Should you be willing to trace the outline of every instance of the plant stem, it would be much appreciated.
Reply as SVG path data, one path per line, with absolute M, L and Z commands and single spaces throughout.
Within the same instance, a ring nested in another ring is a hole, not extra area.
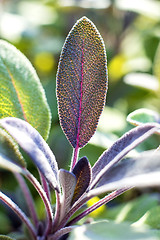
M 48 184 L 45 178 L 41 172 L 39 170 L 39 176 L 40 174 L 41 181 L 43 188 L 46 193 L 48 200 L 51 201 L 50 194 L 50 192 Z
M 48 220 L 46 229 L 45 234 L 47 233 L 47 234 L 51 232 L 52 228 L 53 215 L 51 205 L 45 192 L 40 184 L 34 176 L 27 170 L 25 170 L 24 174 L 33 185 L 36 189 L 41 197 L 45 206 L 47 215 L 47 220 Z
M 81 207 L 92 197 L 88 198 L 90 197 L 86 196 L 81 199 L 83 200 L 81 200 L 72 207 L 71 209 L 66 215 L 59 225 L 57 229 L 57 230 L 63 228 L 67 223 L 67 222 L 72 215 Z
M 72 231 L 73 229 L 74 228 L 78 226 L 68 226 L 70 227 L 66 227 L 59 230 L 54 234 L 49 236 L 48 239 L 49 240 L 59 240 L 60 238 L 61 237 L 66 234 Z
M 56 229 L 57 226 L 59 222 L 60 214 L 60 209 L 61 211 L 60 206 L 61 208 L 60 199 L 60 193 L 59 193 L 56 191 L 55 190 L 56 196 L 56 208 L 54 220 L 52 228 L 53 232 L 55 228 Z
M 15 176 L 21 187 L 23 193 L 25 197 L 26 202 L 30 213 L 30 215 L 32 218 L 35 226 L 39 225 L 38 224 L 38 219 L 34 204 L 33 199 L 27 185 L 24 180 L 22 176 L 18 173 L 14 173 Z
M 103 198 L 96 203 L 92 206 L 90 207 L 86 210 L 74 218 L 66 225 L 69 226 L 76 223 L 78 221 L 92 212 L 98 208 L 112 200 L 120 195 L 129 189 L 130 188 L 122 188 L 124 189 L 120 189 L 113 192 Z
M 76 148 L 73 149 L 73 155 L 71 163 L 70 171 L 72 171 L 77 161 L 79 153 L 79 148 L 77 144 Z
M 33 238 L 34 239 L 36 240 L 36 231 L 34 227 L 27 216 L 25 214 L 12 200 L 0 191 L 0 199 L 15 212 L 19 217 L 26 225 Z

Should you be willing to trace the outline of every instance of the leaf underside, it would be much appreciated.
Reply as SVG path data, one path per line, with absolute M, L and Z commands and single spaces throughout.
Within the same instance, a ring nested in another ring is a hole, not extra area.
M 88 142 L 95 131 L 98 123 L 98 120 L 104 106 L 107 88 L 107 75 L 106 56 L 103 41 L 98 31 L 92 22 L 84 16 L 73 27 L 68 36 L 64 45 L 60 59 L 57 76 L 57 93 L 59 114 L 61 126 L 69 141 L 74 148 L 81 148 Z
M 8 118 L 4 118 L 0 120 L 0 124 L 11 135 L 21 147 L 31 158 L 35 164 L 46 178 L 52 187 L 57 189 L 58 190 L 59 190 L 58 177 L 58 168 L 57 163 L 54 156 L 52 152 L 47 144 L 41 136 L 36 129 L 33 128 L 30 124 L 23 120 L 17 118 L 9 117 Z
M 0 118 L 9 117 L 15 117 L 20 118 L 29 122 L 33 127 L 37 129 L 44 139 L 47 139 L 48 134 L 50 126 L 50 111 L 46 99 L 45 94 L 39 79 L 34 69 L 31 64 L 25 56 L 12 45 L 0 39 Z
M 62 188 L 62 192 L 61 207 L 60 220 L 58 221 L 61 221 L 67 212 L 70 210 L 72 198 L 73 196 L 76 184 L 76 178 L 74 174 L 66 170 L 62 169 L 60 169 L 59 172 L 59 180 Z
M 87 158 L 86 157 L 82 157 L 77 163 L 74 168 L 72 172 L 76 176 L 77 182 L 74 193 L 72 200 L 72 204 L 78 200 L 86 190 L 88 187 L 90 183 L 91 179 L 91 167 L 89 162 Z
M 160 185 L 160 178 L 159 180 L 160 172 L 160 152 L 154 152 L 150 151 L 152 152 L 145 152 L 139 155 L 138 157 L 131 159 L 124 160 L 115 166 L 111 169 L 104 175 L 102 180 L 100 182 L 100 186 L 90 191 L 89 194 L 90 195 L 94 196 L 102 194 L 111 191 L 119 189 L 136 187 L 140 188 L 158 186 Z
M 98 182 L 105 172 L 109 170 L 113 165 L 122 159 L 125 155 L 139 144 L 149 137 L 153 134 L 157 132 L 160 127 L 160 125 L 156 124 L 152 123 L 154 124 L 144 124 L 135 128 L 131 130 L 125 134 L 119 139 L 107 150 L 103 153 L 95 164 L 92 169 L 92 178 L 93 182 L 92 183 L 91 188 Z

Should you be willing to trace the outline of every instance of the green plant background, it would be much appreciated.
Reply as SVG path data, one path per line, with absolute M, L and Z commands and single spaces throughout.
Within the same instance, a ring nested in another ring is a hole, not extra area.
M 133 111 L 140 108 L 147 108 L 160 113 L 159 95 L 160 91 L 160 1 L 152 0 L 134 1 L 120 0 L 113 1 L 111 0 L 42 0 L 33 1 L 15 0 L 0 0 L 0 38 L 8 41 L 19 49 L 31 62 L 35 68 L 45 90 L 46 96 L 52 113 L 51 131 L 48 140 L 48 142 L 56 157 L 59 167 L 69 168 L 70 160 L 72 153 L 72 149 L 65 137 L 59 125 L 56 98 L 56 72 L 60 53 L 66 37 L 68 33 L 76 21 L 83 16 L 86 16 L 93 21 L 99 30 L 104 40 L 106 48 L 108 63 L 108 71 L 109 87 L 107 95 L 106 107 L 100 119 L 97 132 L 91 140 L 89 144 L 80 151 L 80 156 L 87 156 L 92 165 L 106 148 L 112 144 L 115 140 L 132 127 L 126 120 L 127 115 Z M 132 223 L 142 219 L 141 224 L 149 226 L 153 229 L 159 229 L 159 213 L 160 211 L 158 201 L 159 193 L 159 189 L 147 189 L 143 190 L 132 190 L 118 198 L 107 206 L 106 210 L 94 218 L 112 220 L 110 228 L 117 228 L 117 237 L 119 236 L 118 224 L 126 223 L 120 227 L 125 228 Z M 25 207 L 23 199 L 19 200 L 20 191 L 14 178 L 10 172 L 0 170 L 0 188 L 17 200 L 25 211 Z M 0 208 L 0 224 L 0 233 L 4 234 L 15 230 L 17 226 L 13 226 L 12 221 L 4 215 L 5 209 L 1 203 Z M 159 136 L 154 136 L 130 153 L 155 148 L 159 145 Z M 140 234 L 133 236 L 133 239 L 153 239 L 152 233 L 147 228 L 143 228 L 144 236 Z M 36 206 L 41 218 L 44 217 L 43 206 L 34 189 L 33 194 L 36 201 Z M 127 205 L 132 213 L 127 217 L 120 217 L 124 220 L 115 224 L 116 220 L 120 214 Z M 37 177 L 38 175 L 32 163 L 28 160 L 27 164 Z M 134 216 L 135 210 L 141 205 L 144 211 Z M 133 229 L 128 229 L 127 234 L 131 235 L 135 234 Z M 72 240 L 76 235 L 76 229 L 71 236 Z M 107 239 L 120 239 L 112 236 Z M 156 211 L 156 220 L 153 216 Z M 88 231 L 93 231 L 91 226 Z M 150 193 L 150 195 L 144 195 L 144 193 Z M 88 236 L 92 239 L 92 234 Z M 19 235 L 19 239 L 24 238 Z M 85 232 L 83 237 L 85 240 Z M 145 203 L 146 209 L 143 205 Z

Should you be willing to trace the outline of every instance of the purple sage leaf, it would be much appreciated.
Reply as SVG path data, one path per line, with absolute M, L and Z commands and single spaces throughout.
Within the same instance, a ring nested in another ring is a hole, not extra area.
M 60 220 L 58 221 L 61 221 L 67 212 L 70 210 L 71 204 L 72 199 L 76 185 L 77 179 L 76 181 L 76 176 L 72 173 L 66 170 L 62 169 L 60 169 L 59 172 L 59 179 L 62 189 L 61 206 Z
M 59 115 L 62 128 L 73 148 L 81 148 L 88 142 L 94 133 L 98 124 L 98 120 L 104 106 L 107 88 L 107 76 L 106 55 L 103 41 L 98 31 L 93 23 L 85 17 L 83 17 L 74 25 L 67 38 L 62 51 L 59 64 L 57 76 L 57 92 Z
M 74 193 L 72 200 L 72 204 L 78 200 L 86 190 L 88 187 L 90 183 L 91 179 L 91 167 L 89 162 L 87 158 L 86 157 L 82 157 L 77 163 L 74 168 L 72 172 L 76 177 L 77 181 Z
M 119 163 L 116 165 L 106 173 L 97 188 L 91 190 L 88 194 L 88 196 L 94 196 L 118 189 L 136 187 L 140 188 L 141 187 L 148 187 L 159 186 L 160 184 L 160 152 L 159 152 L 148 151 L 141 154 L 137 157 L 132 159 L 127 159 L 123 160 Z
M 136 127 L 125 134 L 119 139 L 107 150 L 103 153 L 95 164 L 92 169 L 92 172 L 93 180 L 90 186 L 90 189 L 94 187 L 98 182 L 104 174 L 107 171 L 115 164 L 122 159 L 125 155 L 139 144 L 150 136 L 157 131 L 160 126 L 160 125 L 156 124 L 152 123 L 154 124 L 144 124 L 140 126 Z
M 9 133 L 16 141 L 21 147 L 31 158 L 35 164 L 46 178 L 52 187 L 58 190 L 59 192 L 58 175 L 58 168 L 57 163 L 53 154 L 48 145 L 41 136 L 36 129 L 33 128 L 30 124 L 23 120 L 16 118 L 8 117 L 0 120 L 0 125 L 9 132 Z

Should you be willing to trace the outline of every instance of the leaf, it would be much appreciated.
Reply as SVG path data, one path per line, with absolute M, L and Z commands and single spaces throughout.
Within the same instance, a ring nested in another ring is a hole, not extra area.
M 156 171 L 160 171 L 160 162 L 159 160 L 160 156 L 160 152 L 151 151 L 148 151 L 141 153 L 138 157 L 134 158 L 121 160 L 121 161 L 116 164 L 104 175 L 102 180 L 101 180 L 99 185 L 102 185 L 110 183 L 116 181 L 122 180 L 123 178 L 130 177 L 142 174 L 149 173 Z M 154 158 L 154 162 L 153 160 Z
M 30 124 L 23 120 L 16 118 L 9 117 L 0 120 L 0 125 L 4 127 L 9 133 L 17 142 L 21 147 L 31 158 L 35 164 L 46 178 L 52 187 L 58 190 L 59 192 L 58 177 L 58 168 L 57 163 L 54 156 L 52 152 L 47 144 L 41 136 L 36 129 L 33 128 Z
M 135 110 L 134 112 L 130 113 L 127 117 L 127 121 L 132 124 L 137 126 L 142 124 L 145 123 L 149 123 L 153 122 L 156 123 L 160 123 L 160 115 L 156 112 L 155 111 L 143 108 L 141 109 Z
M 89 185 L 91 180 L 91 167 L 89 162 L 87 158 L 86 157 L 82 157 L 77 163 L 74 168 L 72 172 L 76 177 L 77 181 L 74 193 L 72 200 L 72 204 L 74 204 L 82 195 L 85 192 Z
M 15 117 L 23 119 L 29 122 L 33 127 L 37 129 L 42 136 L 46 139 L 47 138 L 50 126 L 50 111 L 46 99 L 45 94 L 39 79 L 34 69 L 31 64 L 23 54 L 10 44 L 2 40 L 0 40 L 0 94 L 0 118 L 9 117 Z
M 159 86 L 160 84 L 160 42 L 159 45 L 157 49 L 154 61 L 153 70 L 155 75 L 159 81 Z
M 10 171 L 15 172 L 22 173 L 24 172 L 22 167 L 16 163 L 13 162 L 12 159 L 8 158 L 4 155 L 0 153 L 0 168 L 3 168 Z
M 159 12 L 160 5 L 159 1 L 153 0 L 141 0 L 141 4 L 139 4 L 139 0 L 132 1 L 131 4 L 129 1 L 125 0 L 116 0 L 115 3 L 115 7 L 123 11 L 132 11 L 150 18 L 153 18 L 155 20 L 159 20 L 160 16 L 160 10 Z
M 18 147 L 11 137 L 7 132 L 0 128 L 0 153 L 1 157 L 2 155 L 8 158 L 12 162 L 22 167 L 25 167 L 26 165 L 25 161 L 23 157 L 18 148 Z
M 160 173 L 160 152 L 143 152 L 145 153 L 141 154 L 136 158 L 131 159 L 127 160 L 123 160 L 119 164 L 115 165 L 112 169 L 109 170 L 100 183 L 100 187 L 97 187 L 97 188 L 90 191 L 89 195 L 97 195 L 110 191 L 122 188 L 138 187 L 149 187 L 158 186 L 160 185 L 160 181 L 159 177 Z
M 141 220 L 146 213 L 159 205 L 159 199 L 158 194 L 153 194 L 155 193 L 151 194 L 144 194 L 130 201 L 121 203 L 122 204 L 115 205 L 114 207 L 110 208 L 108 208 L 104 217 L 108 219 L 113 219 L 118 223 L 126 221 L 129 222 L 137 224 L 139 220 Z
M 158 79 L 154 76 L 149 74 L 143 73 L 130 73 L 126 75 L 125 74 L 124 81 L 124 82 L 130 85 L 132 85 L 138 87 L 143 88 L 150 91 L 152 90 L 153 91 L 157 91 L 159 88 L 159 84 Z
M 81 226 L 78 228 L 73 230 L 70 235 L 69 240 L 97 240 L 122 240 L 126 239 L 133 240 L 147 240 L 145 239 L 152 240 L 157 240 L 159 239 L 155 232 L 145 227 L 135 227 L 131 226 L 128 222 L 117 224 L 116 222 L 104 220 L 100 221 L 94 222 L 90 224 L 86 224 Z
M 103 41 L 98 31 L 92 22 L 84 16 L 73 27 L 68 36 L 64 45 L 60 59 L 57 76 L 57 93 L 59 114 L 61 126 L 69 141 L 74 148 L 81 148 L 88 142 L 94 133 L 98 124 L 98 120 L 104 106 L 106 96 L 107 84 L 107 71 L 105 50 Z
M 16 240 L 14 239 L 4 235 L 0 235 L 0 240 Z
M 146 212 L 145 217 L 144 223 L 155 229 L 160 229 L 160 206 L 157 206 L 153 207 Z
M 61 206 L 60 221 L 62 220 L 66 213 L 70 210 L 71 204 L 72 199 L 76 185 L 77 180 L 74 174 L 66 170 L 62 169 L 60 169 L 59 172 L 59 180 L 62 187 L 62 191 Z
M 144 124 L 141 126 L 139 126 L 133 129 L 126 133 L 119 139 L 107 150 L 103 153 L 95 164 L 92 169 L 92 178 L 93 180 L 90 186 L 90 189 L 95 186 L 100 179 L 103 175 L 106 172 L 115 164 L 119 161 L 130 151 L 154 133 L 156 132 L 159 126 L 158 124 Z

